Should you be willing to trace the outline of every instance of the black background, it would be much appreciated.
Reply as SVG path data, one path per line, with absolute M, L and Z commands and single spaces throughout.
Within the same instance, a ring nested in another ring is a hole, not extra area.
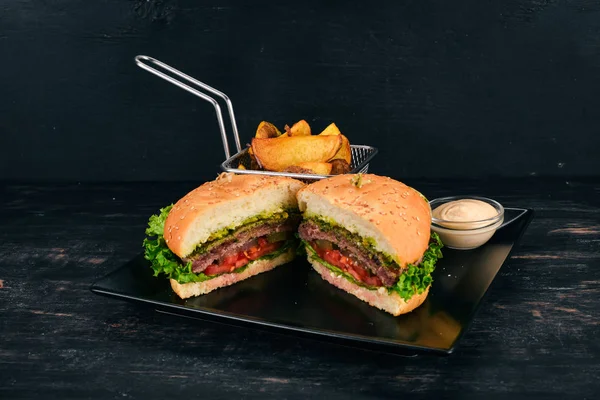
M 524 0 L 451 2 L 443 0 L 388 2 L 327 2 L 155 1 L 4 0 L 0 6 L 1 95 L 0 100 L 0 180 L 200 180 L 216 176 L 224 155 L 212 106 L 134 66 L 133 57 L 139 53 L 153 56 L 227 93 L 233 101 L 243 142 L 248 142 L 261 119 L 269 120 L 281 127 L 304 117 L 318 132 L 333 120 L 353 143 L 374 145 L 381 150 L 371 165 L 371 171 L 399 178 L 586 175 L 598 175 L 600 165 L 596 152 L 600 147 L 600 3 L 591 0 L 569 1 Z

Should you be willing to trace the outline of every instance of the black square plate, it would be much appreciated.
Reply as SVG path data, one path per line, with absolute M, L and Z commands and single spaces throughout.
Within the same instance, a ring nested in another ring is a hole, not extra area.
M 241 325 L 335 342 L 342 344 L 407 355 L 425 351 L 441 354 L 450 354 L 470 324 L 489 286 L 519 240 L 533 217 L 533 210 L 507 209 L 505 220 L 515 219 L 497 231 L 487 244 L 475 250 L 461 251 L 443 248 L 444 259 L 439 260 L 433 276 L 434 282 L 427 300 L 410 314 L 394 317 L 369 305 L 323 281 L 305 259 L 299 258 L 288 264 L 200 297 L 182 300 L 171 289 L 167 279 L 153 277 L 151 268 L 141 254 L 92 285 L 91 290 L 95 293 L 147 304 L 162 312 L 236 325 Z

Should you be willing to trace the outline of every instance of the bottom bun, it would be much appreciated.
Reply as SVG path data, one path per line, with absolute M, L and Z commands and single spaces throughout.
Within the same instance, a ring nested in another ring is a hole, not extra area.
M 357 285 L 344 277 L 336 274 L 332 272 L 315 258 L 309 256 L 308 260 L 323 279 L 334 286 L 347 292 L 366 302 L 371 305 L 396 316 L 410 312 L 420 306 L 425 300 L 428 294 L 430 286 L 421 294 L 416 294 L 411 297 L 408 302 L 403 299 L 396 292 L 389 293 L 384 287 L 377 290 L 370 290 Z
M 260 260 L 252 262 L 242 273 L 234 273 L 224 274 L 212 279 L 202 282 L 196 282 L 181 284 L 175 280 L 170 279 L 171 286 L 174 291 L 180 298 L 184 299 L 205 294 L 222 287 L 229 286 L 253 276 L 273 269 L 276 267 L 289 262 L 295 258 L 295 249 L 292 247 L 285 252 L 273 259 L 267 260 Z

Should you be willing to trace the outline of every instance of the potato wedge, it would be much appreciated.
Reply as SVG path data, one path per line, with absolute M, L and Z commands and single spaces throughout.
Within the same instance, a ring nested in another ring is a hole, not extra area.
M 342 145 L 340 149 L 337 154 L 332 159 L 340 159 L 345 160 L 349 165 L 351 162 L 351 149 L 349 140 L 343 135 L 341 133 L 339 129 L 335 124 L 336 123 L 332 123 L 322 131 L 319 136 L 323 135 L 324 136 L 341 135 L 343 139 Z
M 351 148 L 349 140 L 343 135 L 339 135 L 342 137 L 342 144 L 336 155 L 334 155 L 333 159 L 340 159 L 346 161 L 349 165 L 351 162 Z
M 289 135 L 292 136 L 310 136 L 311 134 L 311 129 L 308 123 L 304 120 L 300 120 L 291 127 Z
M 281 133 L 274 125 L 266 121 L 262 121 L 258 126 L 255 135 L 255 137 L 260 138 L 273 138 L 278 137 L 282 134 Z
M 334 122 L 332 123 L 324 129 L 319 135 L 325 136 L 340 135 L 341 135 L 341 132 Z
M 298 166 L 290 166 L 286 168 L 281 172 L 297 173 L 300 174 L 313 174 L 313 171 L 310 170 L 305 168 L 302 168 Z
M 335 158 L 329 162 L 332 166 L 331 173 L 332 175 L 345 174 L 350 172 L 350 166 L 345 160 L 341 159 L 335 159 Z
M 312 136 L 299 136 L 270 139 L 254 138 L 252 141 L 253 152 L 259 162 L 265 169 L 273 171 L 281 171 L 290 166 L 299 164 L 305 162 L 326 162 L 333 158 L 340 148 L 342 144 L 342 139 L 340 135 L 334 136 Z
M 250 161 L 249 169 L 254 170 L 260 170 L 262 169 L 258 162 L 257 163 L 256 157 L 253 153 L 249 155 Z
M 332 168 L 332 164 L 327 162 L 305 162 L 297 165 L 298 167 L 306 169 L 311 171 L 312 173 L 320 175 L 330 175 Z

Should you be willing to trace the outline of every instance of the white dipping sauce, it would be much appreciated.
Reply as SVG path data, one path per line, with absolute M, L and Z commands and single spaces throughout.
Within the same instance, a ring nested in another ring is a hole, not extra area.
M 477 222 L 496 217 L 498 214 L 497 210 L 491 205 L 483 201 L 474 199 L 463 199 L 449 202 L 441 205 L 433 210 L 432 216 L 438 220 L 437 222 L 439 225 L 454 229 L 474 229 L 488 225 L 491 221 Z

